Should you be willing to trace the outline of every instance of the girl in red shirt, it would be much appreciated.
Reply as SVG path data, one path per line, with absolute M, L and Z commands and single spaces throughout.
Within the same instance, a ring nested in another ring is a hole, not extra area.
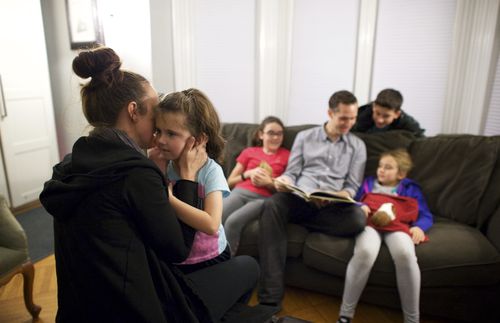
M 236 159 L 237 163 L 228 178 L 229 187 L 233 189 L 229 197 L 224 198 L 222 220 L 224 225 L 226 236 L 231 248 L 233 256 L 237 251 L 241 233 L 246 224 L 260 215 L 265 199 L 274 193 L 273 179 L 279 176 L 285 171 L 290 153 L 288 149 L 281 147 L 284 136 L 284 125 L 278 117 L 269 116 L 262 121 L 256 132 L 254 140 L 254 146 L 244 149 Z

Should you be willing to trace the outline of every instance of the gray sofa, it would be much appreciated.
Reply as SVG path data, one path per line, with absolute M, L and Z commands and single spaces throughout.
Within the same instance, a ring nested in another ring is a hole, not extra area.
M 419 182 L 435 219 L 435 223 L 428 233 L 430 241 L 415 247 L 422 275 L 421 294 L 421 313 L 457 320 L 475 322 L 500 322 L 500 136 L 492 137 L 465 135 L 443 135 L 417 139 L 403 130 L 378 134 L 356 134 L 366 143 L 368 156 L 365 175 L 375 175 L 379 153 L 385 150 L 402 147 L 408 148 L 415 165 L 409 176 Z M 353 252 L 354 239 L 335 237 L 308 231 L 300 225 L 288 224 L 288 256 L 286 268 L 286 284 L 341 297 L 347 264 Z M 400 309 L 399 295 L 397 291 L 394 266 L 386 247 L 382 246 L 362 298 L 363 302 Z M 223 124 L 222 132 L 227 141 L 223 168 L 227 176 L 234 166 L 235 159 L 242 149 L 250 145 L 253 132 L 257 129 L 257 124 Z M 258 221 L 254 221 L 245 227 L 240 244 L 239 253 L 258 257 Z M 296 133 L 313 125 L 303 125 L 286 128 L 284 146 L 290 149 Z

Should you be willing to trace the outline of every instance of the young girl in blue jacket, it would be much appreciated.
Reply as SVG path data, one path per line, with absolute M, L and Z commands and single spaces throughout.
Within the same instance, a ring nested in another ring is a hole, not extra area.
M 426 240 L 425 232 L 433 225 L 433 219 L 420 188 L 416 182 L 406 177 L 412 166 L 411 156 L 404 150 L 400 149 L 383 153 L 380 158 L 376 178 L 372 176 L 365 179 L 357 194 L 356 199 L 362 201 L 372 194 L 377 198 L 386 196 L 388 201 L 395 201 L 399 197 L 414 199 L 414 206 L 418 205 L 418 209 L 414 210 L 417 220 L 399 224 L 404 228 L 388 230 L 377 226 L 368 221 L 369 225 L 356 237 L 354 253 L 348 264 L 341 308 L 338 323 L 348 323 L 353 318 L 356 306 L 368 279 L 371 270 L 379 252 L 382 241 L 386 244 L 394 261 L 396 270 L 396 279 L 404 317 L 404 322 L 419 322 L 419 301 L 421 276 L 415 252 L 415 246 Z M 363 203 L 362 208 L 367 217 L 371 217 L 373 212 L 367 205 Z

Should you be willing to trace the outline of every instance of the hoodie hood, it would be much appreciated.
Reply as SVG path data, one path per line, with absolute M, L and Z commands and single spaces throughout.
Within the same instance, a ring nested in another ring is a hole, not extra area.
M 124 143 L 105 140 L 101 138 L 89 136 L 91 137 L 82 137 L 74 144 L 72 153 L 67 155 L 61 162 L 53 167 L 53 177 L 45 183 L 44 188 L 40 196 L 41 203 L 50 214 L 60 220 L 72 216 L 74 210 L 88 195 L 103 187 L 126 177 L 129 169 L 139 167 L 150 168 L 162 174 L 154 163 L 137 151 Z

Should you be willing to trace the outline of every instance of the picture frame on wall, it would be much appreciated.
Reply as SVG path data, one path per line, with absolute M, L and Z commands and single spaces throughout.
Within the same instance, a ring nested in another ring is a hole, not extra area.
M 71 49 L 89 48 L 97 44 L 104 44 L 104 40 L 102 28 L 98 13 L 96 0 L 66 0 L 66 9 L 70 40 L 70 45 Z

